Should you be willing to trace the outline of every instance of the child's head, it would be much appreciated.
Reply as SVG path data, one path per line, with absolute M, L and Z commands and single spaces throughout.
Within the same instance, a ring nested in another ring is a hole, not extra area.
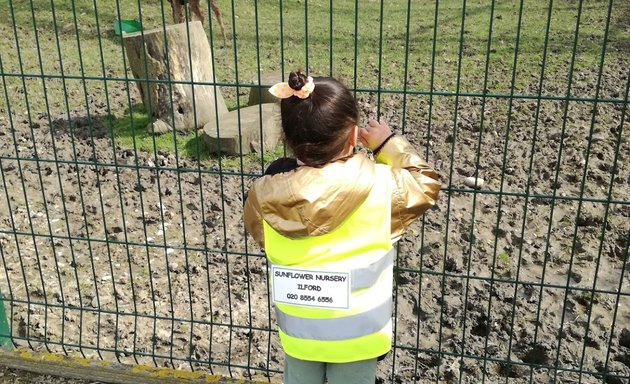
M 315 166 L 323 165 L 337 157 L 345 149 L 349 135 L 357 124 L 359 115 L 356 101 L 348 89 L 335 79 L 327 77 L 319 77 L 313 79 L 315 87 L 312 93 L 304 99 L 294 96 L 282 99 L 281 104 L 281 112 L 282 126 L 286 142 L 298 159 L 308 165 Z M 299 71 L 289 74 L 288 84 L 294 90 L 299 91 L 307 82 L 307 76 Z

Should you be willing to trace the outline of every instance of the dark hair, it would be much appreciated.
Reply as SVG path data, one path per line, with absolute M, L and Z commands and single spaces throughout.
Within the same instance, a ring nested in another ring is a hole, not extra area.
M 298 159 L 311 166 L 321 166 L 334 159 L 344 148 L 349 130 L 357 124 L 359 115 L 356 101 L 348 89 L 338 81 L 329 77 L 314 77 L 315 88 L 308 98 L 302 99 L 296 96 L 289 97 L 281 101 L 281 112 L 282 126 L 286 142 Z M 288 84 L 292 89 L 300 91 L 307 81 L 307 76 L 298 71 L 289 75 Z

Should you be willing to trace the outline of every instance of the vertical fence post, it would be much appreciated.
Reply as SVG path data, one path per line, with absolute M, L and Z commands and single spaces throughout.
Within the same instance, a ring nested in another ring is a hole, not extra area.
M 11 348 L 13 345 L 11 337 L 11 333 L 4 306 L 4 302 L 2 293 L 0 290 L 0 348 Z

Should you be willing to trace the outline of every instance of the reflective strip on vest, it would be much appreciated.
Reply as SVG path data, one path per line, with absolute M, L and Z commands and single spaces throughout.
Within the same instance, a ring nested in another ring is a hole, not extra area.
M 381 304 L 367 311 L 346 317 L 322 319 L 311 319 L 289 315 L 276 308 L 277 323 L 282 331 L 290 336 L 306 339 L 325 340 L 343 340 L 355 338 L 375 333 L 384 328 L 391 319 L 392 309 L 392 300 L 387 300 Z
M 393 264 L 394 257 L 397 249 L 393 248 L 381 258 L 367 267 L 352 269 L 351 272 L 351 291 L 368 288 L 374 285 L 382 273 L 384 271 Z

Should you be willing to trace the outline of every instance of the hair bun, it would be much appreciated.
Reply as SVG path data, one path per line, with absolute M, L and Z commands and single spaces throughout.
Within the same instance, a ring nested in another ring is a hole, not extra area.
M 289 75 L 288 84 L 292 89 L 296 91 L 300 91 L 304 86 L 307 82 L 307 76 L 300 71 L 296 71 L 298 72 L 291 72 Z

